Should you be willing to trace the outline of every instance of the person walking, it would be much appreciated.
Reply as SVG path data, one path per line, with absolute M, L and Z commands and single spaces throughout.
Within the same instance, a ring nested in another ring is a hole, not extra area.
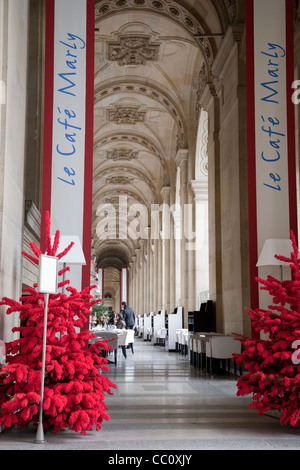
M 123 318 L 126 324 L 126 329 L 134 329 L 135 321 L 135 315 L 133 309 L 126 305 L 126 302 L 123 301 L 121 304 L 121 307 L 123 311 Z

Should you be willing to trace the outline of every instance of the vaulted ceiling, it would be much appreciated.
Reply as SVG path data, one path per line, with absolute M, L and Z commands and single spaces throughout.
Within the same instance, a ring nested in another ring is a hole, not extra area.
M 130 238 L 116 239 L 113 232 L 100 233 L 101 222 L 106 214 L 105 208 L 115 208 L 116 222 L 119 218 L 120 201 L 126 201 L 128 207 L 135 203 L 143 204 L 148 210 L 153 203 L 161 203 L 161 191 L 163 187 L 174 185 L 175 166 L 174 159 L 179 148 L 188 149 L 191 145 L 191 140 L 196 139 L 195 126 L 197 119 L 197 93 L 204 80 L 211 81 L 211 67 L 214 57 L 229 23 L 233 21 L 237 14 L 235 1 L 201 0 L 172 1 L 168 0 L 95 0 L 95 86 L 94 109 L 94 166 L 92 247 L 98 267 L 113 267 L 118 269 L 129 264 L 139 241 Z M 118 223 L 115 234 L 118 238 Z

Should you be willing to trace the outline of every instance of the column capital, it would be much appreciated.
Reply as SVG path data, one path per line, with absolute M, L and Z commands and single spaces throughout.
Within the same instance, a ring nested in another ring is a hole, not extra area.
M 178 149 L 177 153 L 175 157 L 175 161 L 176 167 L 177 168 L 183 165 L 183 163 L 187 163 L 188 159 L 188 149 Z
M 170 203 L 170 194 L 171 190 L 170 186 L 163 186 L 160 193 L 163 201 L 164 202 L 168 204 Z
M 196 200 L 208 200 L 208 179 L 205 175 L 204 177 L 196 180 L 191 180 L 190 183 L 190 187 L 193 193 Z

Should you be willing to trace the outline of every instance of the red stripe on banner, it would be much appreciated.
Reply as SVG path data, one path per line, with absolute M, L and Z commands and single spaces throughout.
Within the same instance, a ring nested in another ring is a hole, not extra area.
M 45 64 L 44 107 L 44 121 L 43 144 L 43 157 L 42 186 L 41 235 L 40 246 L 42 251 L 46 252 L 45 221 L 45 212 L 50 211 L 51 205 L 51 185 L 52 163 L 52 143 L 53 121 L 53 94 L 54 72 L 54 22 L 55 0 L 47 0 L 46 3 L 45 44 Z
M 83 241 L 82 245 L 86 261 L 86 265 L 82 266 L 82 288 L 87 287 L 90 283 L 90 269 L 91 247 L 92 206 L 93 165 L 93 124 L 94 102 L 94 42 L 95 12 L 95 5 L 94 0 L 87 0 L 87 19 L 86 42 L 86 101 L 85 154 L 84 197 L 83 220 Z
M 246 34 L 247 70 L 247 141 L 248 163 L 248 212 L 249 234 L 249 254 L 250 276 L 250 304 L 251 308 L 257 308 L 259 300 L 258 291 L 258 285 L 254 278 L 258 275 L 258 270 L 256 266 L 257 260 L 257 212 L 256 189 L 256 150 L 255 127 L 255 103 L 254 80 L 254 5 L 253 0 L 247 0 L 246 5 Z
M 295 140 L 295 113 L 294 104 L 292 100 L 292 84 L 294 80 L 294 6 L 294 2 L 290 0 L 286 0 L 286 71 L 287 93 L 287 140 L 288 162 L 289 184 L 289 206 L 290 228 L 294 233 L 296 240 L 298 239 L 297 218 L 297 200 L 296 177 L 296 163 Z

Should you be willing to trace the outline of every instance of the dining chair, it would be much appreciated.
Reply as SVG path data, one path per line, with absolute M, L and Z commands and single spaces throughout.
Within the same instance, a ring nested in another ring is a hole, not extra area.
M 92 338 L 89 340 L 89 344 L 94 344 L 94 343 L 99 341 L 106 340 L 108 345 L 112 346 L 112 350 L 114 354 L 114 361 L 115 365 L 117 365 L 117 361 L 118 341 L 118 336 L 116 332 L 110 331 L 101 330 L 96 332 L 96 338 Z
M 205 344 L 206 364 L 206 368 L 208 371 L 208 360 L 209 362 L 209 368 L 212 375 L 213 373 L 213 362 L 223 360 L 227 360 L 228 369 L 230 369 L 230 362 L 234 353 L 239 354 L 241 351 L 241 345 L 240 341 L 236 340 L 234 336 L 228 335 L 220 336 L 212 336 Z
M 190 359 L 190 363 L 191 365 L 195 365 L 196 363 L 196 358 L 195 343 L 195 339 L 194 335 L 190 335 L 189 339 L 189 343 Z
M 128 346 L 131 350 L 134 355 L 133 345 L 134 341 L 134 330 L 132 329 L 125 329 L 118 337 L 118 345 L 122 350 L 123 355 L 126 360 L 127 356 L 126 350 Z
M 156 335 L 157 340 L 157 344 L 161 346 L 165 346 L 166 336 L 167 331 L 166 328 L 161 328 L 157 330 L 157 337 Z

